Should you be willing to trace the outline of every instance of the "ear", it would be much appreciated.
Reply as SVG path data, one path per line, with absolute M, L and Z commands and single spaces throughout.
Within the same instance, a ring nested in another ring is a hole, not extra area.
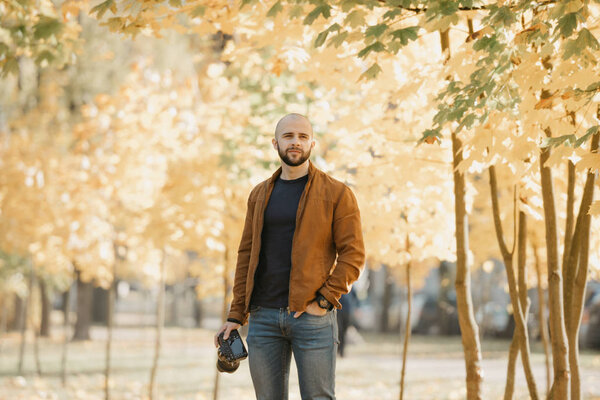
M 277 140 L 273 138 L 272 140 L 272 144 L 274 149 L 277 150 Z

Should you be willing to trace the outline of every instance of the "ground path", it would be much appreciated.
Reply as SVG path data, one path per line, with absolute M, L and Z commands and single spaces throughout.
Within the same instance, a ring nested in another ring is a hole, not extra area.
M 25 377 L 15 377 L 18 349 L 18 337 L 15 333 L 0 340 L 0 400 L 37 399 L 103 399 L 104 342 L 106 331 L 103 327 L 92 328 L 92 341 L 73 343 L 69 350 L 69 380 L 66 388 L 62 388 L 59 379 L 61 344 L 59 332 L 40 343 L 43 377 L 35 377 L 33 357 L 30 346 L 25 361 Z M 363 334 L 364 341 L 350 344 L 345 358 L 338 359 L 336 382 L 337 400 L 385 400 L 398 398 L 401 363 L 401 337 L 392 335 Z M 160 399 L 212 399 L 216 357 L 212 341 L 212 330 L 202 329 L 166 328 L 159 370 Z M 464 366 L 460 337 L 433 337 L 413 336 L 409 352 L 405 400 L 432 399 L 464 399 Z M 146 399 L 149 371 L 153 355 L 154 330 L 150 328 L 117 328 L 113 348 L 114 367 L 112 385 L 113 399 Z M 509 342 L 505 340 L 485 340 L 482 344 L 484 358 L 483 365 L 485 376 L 484 399 L 500 399 L 503 392 Z M 250 400 L 254 398 L 247 360 L 236 373 L 220 375 L 220 400 Z M 584 399 L 600 399 L 600 352 L 584 351 L 581 358 Z M 534 371 L 541 392 L 545 390 L 544 360 L 538 342 L 532 345 Z M 519 364 L 515 399 L 528 399 L 526 384 Z M 290 400 L 300 400 L 295 366 L 292 360 L 290 383 Z

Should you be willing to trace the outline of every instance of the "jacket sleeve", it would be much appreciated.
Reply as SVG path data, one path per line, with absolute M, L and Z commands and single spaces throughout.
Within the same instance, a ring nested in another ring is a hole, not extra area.
M 233 289 L 233 298 L 227 318 L 240 321 L 243 326 L 247 321 L 247 314 L 245 310 L 246 284 L 247 275 L 251 253 L 252 241 L 252 231 L 254 207 L 255 203 L 252 199 L 252 192 L 248 198 L 247 211 L 244 226 L 238 252 Z
M 364 267 L 365 257 L 365 253 L 359 209 L 356 199 L 350 188 L 345 186 L 343 193 L 335 206 L 333 222 L 333 239 L 336 247 L 337 255 L 337 262 L 332 273 L 324 284 L 318 291 L 331 303 L 337 308 L 341 308 L 339 300 L 342 295 L 349 292 L 351 284 L 358 278 L 361 271 Z

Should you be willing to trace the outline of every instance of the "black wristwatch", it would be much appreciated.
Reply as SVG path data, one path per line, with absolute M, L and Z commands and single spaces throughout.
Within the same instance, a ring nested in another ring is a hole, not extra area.
M 315 299 L 317 303 L 320 308 L 325 309 L 329 311 L 333 309 L 333 304 L 330 303 L 323 295 L 319 293 L 316 299 Z

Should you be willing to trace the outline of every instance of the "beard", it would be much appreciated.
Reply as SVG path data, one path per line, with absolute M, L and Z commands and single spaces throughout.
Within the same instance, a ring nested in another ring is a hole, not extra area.
M 300 153 L 289 153 L 289 149 L 285 153 L 280 149 L 278 143 L 277 145 L 278 153 L 282 161 L 289 166 L 293 167 L 298 166 L 304 163 L 309 158 L 311 153 L 311 149 L 304 153 L 300 148 Z

